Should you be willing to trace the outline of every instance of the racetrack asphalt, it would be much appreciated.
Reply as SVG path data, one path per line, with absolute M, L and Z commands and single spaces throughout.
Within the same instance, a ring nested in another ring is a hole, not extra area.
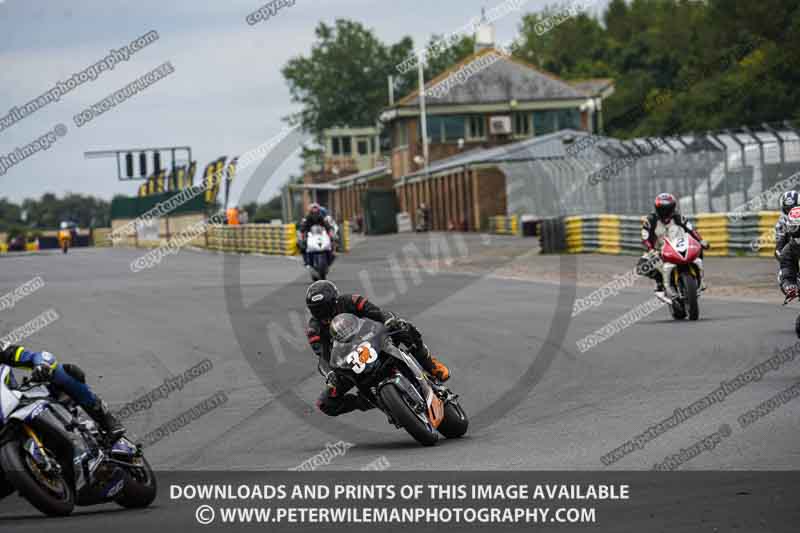
M 800 468 L 798 400 L 789 402 L 746 427 L 740 427 L 738 417 L 800 380 L 800 361 L 788 361 L 608 466 L 600 457 L 719 387 L 798 340 L 793 330 L 796 311 L 775 304 L 702 298 L 700 321 L 675 323 L 662 308 L 583 353 L 575 343 L 653 296 L 649 289 L 632 287 L 571 319 L 572 294 L 582 298 L 592 291 L 565 275 L 562 284 L 499 278 L 490 274 L 502 265 L 488 265 L 483 272 L 460 273 L 441 260 L 438 269 L 410 272 L 403 261 L 391 263 L 392 253 L 417 249 L 424 256 L 437 255 L 427 234 L 368 238 L 335 264 L 330 276 L 344 292 L 362 292 L 417 324 L 434 353 L 450 365 L 451 383 L 468 414 L 483 414 L 465 438 L 422 449 L 404 432 L 389 426 L 380 412 L 354 413 L 333 420 L 315 411 L 312 405 L 323 385 L 311 352 L 278 336 L 287 360 L 261 367 L 256 359 L 277 357 L 268 331 L 303 334 L 295 313 L 302 313 L 307 277 L 296 258 L 220 254 L 186 249 L 150 270 L 133 273 L 128 265 L 146 251 L 126 249 L 74 249 L 68 254 L 0 258 L 0 293 L 4 294 L 38 275 L 46 286 L 0 313 L 0 328 L 6 333 L 52 307 L 61 318 L 23 342 L 27 347 L 51 351 L 62 361 L 80 364 L 94 389 L 116 410 L 207 358 L 214 364 L 211 370 L 125 420 L 131 434 L 140 438 L 216 393 L 225 392 L 226 403 L 150 446 L 145 455 L 159 471 L 224 470 L 287 470 L 317 454 L 329 443 L 345 440 L 355 446 L 320 469 L 353 470 L 382 457 L 396 470 L 645 470 L 728 424 L 733 432 L 720 443 L 679 467 L 684 470 L 794 470 Z M 517 242 L 523 252 L 529 241 L 466 235 L 450 241 L 450 254 L 471 254 L 500 242 Z M 0 503 L 0 518 L 37 513 L 9 503 L 15 496 Z M 304 400 L 303 411 L 290 406 L 289 394 Z M 520 389 L 519 380 L 534 367 L 534 376 Z M 232 297 L 241 295 L 243 308 L 233 309 Z M 631 260 L 619 263 L 618 274 L 630 269 Z M 577 266 L 567 258 L 560 262 L 565 271 Z M 347 423 L 343 433 L 330 428 Z

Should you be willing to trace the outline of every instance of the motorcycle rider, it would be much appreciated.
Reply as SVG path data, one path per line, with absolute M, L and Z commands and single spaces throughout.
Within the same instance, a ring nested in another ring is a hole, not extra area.
M 786 233 L 786 229 L 788 221 L 788 215 L 791 209 L 798 206 L 798 193 L 793 189 L 782 194 L 780 202 L 782 212 L 775 226 L 775 244 L 776 242 L 775 255 L 776 259 L 780 262 L 781 258 L 781 252 L 789 239 Z
M 700 243 L 703 249 L 708 249 L 709 245 L 699 234 L 688 219 L 677 211 L 677 201 L 674 195 L 667 193 L 660 193 L 656 198 L 654 204 L 654 211 L 648 215 L 643 222 L 641 235 L 643 244 L 648 251 L 640 259 L 636 270 L 656 280 L 656 293 L 664 295 L 665 291 L 663 276 L 660 269 L 650 269 L 648 274 L 642 267 L 645 263 L 652 262 L 658 257 L 662 246 L 664 237 L 668 232 L 670 224 L 676 224 Z M 701 291 L 706 290 L 702 251 L 700 256 L 695 262 L 700 270 L 701 278 Z
M 309 344 L 328 375 L 326 386 L 316 403 L 319 410 L 330 416 L 337 416 L 355 410 L 367 410 L 372 407 L 358 394 L 346 394 L 349 387 L 339 383 L 329 364 L 332 339 L 329 327 L 332 319 L 338 314 L 347 313 L 383 323 L 390 330 L 402 330 L 394 335 L 395 340 L 403 342 L 410 347 L 411 353 L 420 364 L 423 369 L 441 381 L 449 380 L 449 371 L 447 367 L 431 355 L 418 330 L 410 323 L 389 312 L 383 311 L 363 296 L 356 294 L 339 294 L 338 288 L 331 281 L 321 280 L 310 285 L 306 294 L 306 304 L 312 316 L 309 321 L 307 333 Z
M 300 236 L 299 244 L 302 254 L 305 267 L 310 268 L 308 257 L 306 250 L 306 237 L 311 228 L 315 225 L 320 225 L 327 231 L 333 243 L 333 229 L 326 219 L 326 213 L 318 203 L 312 203 L 306 216 L 301 221 L 299 226 Z M 330 263 L 332 263 L 336 255 L 331 252 Z
M 113 443 L 124 435 L 126 430 L 116 417 L 109 410 L 107 404 L 103 401 L 86 385 L 84 372 L 77 366 L 73 364 L 60 364 L 52 353 L 45 351 L 38 352 L 30 351 L 19 345 L 7 345 L 0 350 L 0 364 L 5 364 L 12 367 L 31 369 L 31 377 L 33 381 L 49 383 L 57 389 L 64 392 L 84 409 L 87 413 L 109 437 Z M 11 384 L 16 387 L 16 382 Z

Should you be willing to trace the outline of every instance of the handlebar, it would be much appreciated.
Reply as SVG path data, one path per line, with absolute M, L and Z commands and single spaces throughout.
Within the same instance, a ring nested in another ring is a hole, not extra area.
M 38 381 L 31 379 L 28 375 L 21 380 L 18 388 L 28 387 L 32 387 L 49 383 L 46 381 Z

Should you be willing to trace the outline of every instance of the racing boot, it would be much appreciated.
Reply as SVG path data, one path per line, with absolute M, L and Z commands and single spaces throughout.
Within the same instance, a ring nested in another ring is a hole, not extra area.
M 94 404 L 86 410 L 89 415 L 108 436 L 112 443 L 117 441 L 125 434 L 126 430 L 119 420 L 112 414 L 108 408 L 107 404 L 98 398 Z
M 418 357 L 417 358 L 420 362 L 421 365 L 424 370 L 442 382 L 449 380 L 449 369 L 440 361 L 432 356 L 427 346 L 423 344 Z
M 657 271 L 653 274 L 656 282 L 656 286 L 655 290 L 656 296 L 660 298 L 665 295 L 666 291 L 663 281 L 663 276 L 661 272 Z

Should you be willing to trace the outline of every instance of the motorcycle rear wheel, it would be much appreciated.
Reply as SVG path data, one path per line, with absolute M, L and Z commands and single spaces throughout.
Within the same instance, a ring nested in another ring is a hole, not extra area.
M 391 385 L 386 385 L 380 391 L 380 395 L 383 402 L 386 407 L 390 412 L 393 419 L 397 422 L 416 440 L 421 444 L 425 446 L 432 446 L 436 444 L 438 440 L 438 434 L 434 429 L 433 431 L 425 424 L 420 419 L 404 399 L 396 387 Z
M 63 473 L 55 481 L 61 490 L 61 494 L 58 494 L 50 488 L 43 485 L 36 477 L 25 459 L 21 441 L 13 440 L 0 447 L 0 464 L 9 483 L 30 503 L 37 509 L 48 516 L 66 516 L 72 513 L 75 503 L 74 489 L 70 483 L 65 480 Z

